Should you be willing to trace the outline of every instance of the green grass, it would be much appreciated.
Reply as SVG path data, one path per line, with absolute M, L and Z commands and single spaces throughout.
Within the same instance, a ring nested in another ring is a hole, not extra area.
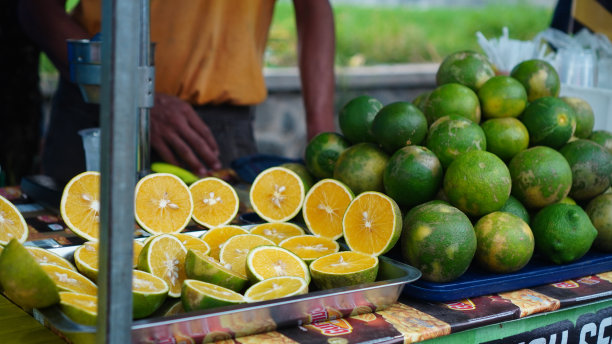
M 552 8 L 536 7 L 523 3 L 512 5 L 501 4 L 467 8 L 461 7 L 420 9 L 415 7 L 379 7 L 344 5 L 334 5 L 334 12 L 336 27 L 336 65 L 344 66 L 361 60 L 365 65 L 422 62 L 439 62 L 447 55 L 455 51 L 469 49 L 481 51 L 474 34 L 480 30 L 488 39 L 501 36 L 503 27 L 508 26 L 510 38 L 524 40 L 532 39 L 537 33 L 546 29 L 552 16 Z M 296 64 L 295 47 L 295 26 L 293 8 L 289 1 L 278 1 L 276 7 L 270 36 L 266 62 L 268 66 L 290 66 Z
M 524 40 L 532 39 L 537 33 L 546 29 L 552 16 L 552 8 L 538 7 L 530 5 L 526 2 L 511 6 L 501 2 L 499 4 L 468 8 L 462 7 L 420 9 L 415 7 L 385 6 L 374 7 L 339 4 L 333 4 L 336 29 L 336 66 L 428 62 L 439 62 L 447 55 L 455 51 L 469 49 L 481 51 L 476 39 L 476 32 L 480 30 L 488 39 L 501 36 L 503 26 L 509 27 L 510 38 Z M 265 59 L 267 66 L 272 67 L 296 66 L 295 46 L 296 38 L 293 7 L 290 1 L 284 0 L 277 2 L 269 37 L 269 41 Z M 41 71 L 53 71 L 53 65 L 44 57 L 41 62 Z

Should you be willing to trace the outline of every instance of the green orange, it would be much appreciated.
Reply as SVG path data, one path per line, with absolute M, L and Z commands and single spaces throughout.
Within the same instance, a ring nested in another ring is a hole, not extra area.
M 511 180 L 510 173 L 504 162 L 492 153 L 484 151 L 471 151 L 460 156 L 449 166 L 444 176 L 443 188 L 451 204 L 467 214 L 474 216 L 481 216 L 500 209 L 506 203 L 511 191 Z
M 561 153 L 549 147 L 543 146 L 538 146 L 530 148 L 519 153 L 511 160 L 508 166 L 512 180 L 512 195 L 528 208 L 540 208 L 550 204 L 555 203 L 567 196 L 572 185 L 572 171 L 567 161 Z
M 420 111 L 424 113 L 424 109 L 427 99 L 431 93 L 431 91 L 424 91 L 420 93 L 412 100 L 412 104 L 416 106 Z
M 559 98 L 547 96 L 539 98 L 529 104 L 521 116 L 521 120 L 529 132 L 530 146 L 545 145 L 557 149 L 567 143 L 574 133 L 576 126 L 576 121 L 574 111 L 572 108 Z
M 457 115 L 462 116 L 478 124 L 481 119 L 481 110 L 479 98 L 473 90 L 466 86 L 456 83 L 448 83 L 437 87 L 431 93 L 427 99 L 424 112 L 429 125 L 430 125 L 438 119 L 447 115 Z
M 463 275 L 472 262 L 477 247 L 476 236 L 472 224 L 467 216 L 457 208 L 438 201 L 432 201 L 417 206 L 408 212 L 405 217 L 402 231 L 401 244 L 402 255 L 405 261 L 422 272 L 422 278 L 427 281 L 438 282 L 450 282 Z
M 493 118 L 485 121 L 481 125 L 486 137 L 487 150 L 505 161 L 509 161 L 519 152 L 528 148 L 529 142 L 529 134 L 527 129 L 521 121 L 512 117 L 505 117 L 503 118 Z
M 515 215 L 505 212 L 494 212 L 484 216 L 478 220 L 474 226 L 477 240 L 477 247 L 475 255 L 475 261 L 479 263 L 482 267 L 489 271 L 497 273 L 509 273 L 518 271 L 524 267 L 529 261 L 533 255 L 535 244 L 533 234 L 528 224 L 519 217 Z
M 540 210 L 534 217 L 532 221 L 531 226 L 534 235 L 536 251 L 540 253 L 549 260 L 557 264 L 564 264 L 572 262 L 580 258 L 589 251 L 598 233 L 587 214 L 580 206 L 560 203 L 556 203 L 547 206 Z
M 588 200 L 602 193 L 610 187 L 610 176 L 612 176 L 612 154 L 602 146 L 592 141 L 584 139 L 579 139 L 568 143 L 562 147 L 559 151 L 565 158 L 568 162 L 572 171 L 572 185 L 569 196 L 578 201 Z
M 450 83 L 458 83 L 471 88 L 472 90 L 477 91 L 487 80 L 495 75 L 493 66 L 486 56 L 478 52 L 466 50 L 467 51 L 459 51 L 448 55 L 441 63 L 436 74 L 436 81 L 438 85 Z
M 389 159 L 388 155 L 374 144 L 370 143 L 359 143 L 348 148 L 341 154 L 336 163 L 333 175 L 333 178 L 339 180 L 345 184 L 356 194 L 366 191 L 384 191 L 383 178 L 384 170 Z
M 484 118 L 517 117 L 523 112 L 527 104 L 527 94 L 523 85 L 517 80 L 509 76 L 503 75 L 499 75 L 491 78 L 484 83 L 480 88 L 477 93 L 481 103 L 482 114 Z
M 597 143 L 603 146 L 609 150 L 611 153 L 612 151 L 612 132 L 610 132 L 606 130 L 595 130 L 589 135 L 588 139 Z
M 338 116 L 339 126 L 343 135 L 353 144 L 364 142 L 376 142 L 371 130 L 371 126 L 374 118 L 383 105 L 378 99 L 367 95 L 361 95 L 350 100 L 340 109 Z
M 423 113 L 415 106 L 409 102 L 399 101 L 384 106 L 375 117 L 372 124 L 372 131 L 377 141 L 387 153 L 392 154 L 397 150 L 405 146 L 412 145 L 419 145 L 426 137 L 428 128 L 427 121 Z
M 579 97 L 560 97 L 560 99 L 570 106 L 574 111 L 575 116 L 576 120 L 576 129 L 574 135 L 579 138 L 588 138 L 591 134 L 594 127 L 594 123 L 595 119 L 593 110 L 589 103 L 585 100 Z
M 436 155 L 431 151 L 425 147 L 419 146 L 407 146 L 393 153 L 385 169 L 383 177 L 383 182 L 386 194 L 393 198 L 401 207 L 411 207 L 433 199 L 440 188 L 443 175 L 442 165 Z
M 320 179 L 332 177 L 335 164 L 339 156 L 344 150 L 350 146 L 350 142 L 345 137 L 338 133 L 332 132 L 323 132 L 312 138 L 307 145 L 305 151 L 305 164 L 308 170 L 314 177 Z
M 517 216 L 527 223 L 531 222 L 530 221 L 530 215 L 526 207 L 517 199 L 514 196 L 510 195 L 508 199 L 504 205 L 498 210 L 502 212 L 507 212 Z
M 539 98 L 548 96 L 557 97 L 560 91 L 561 85 L 560 79 L 558 74 L 554 67 L 549 63 L 543 60 L 537 59 L 532 59 L 528 60 L 525 60 L 513 67 L 509 75 L 523 84 L 527 92 L 529 103 Z
M 485 133 L 479 125 L 461 116 L 455 115 L 449 115 L 439 119 L 430 126 L 428 135 L 426 141 L 426 147 L 436 154 L 444 168 L 448 167 L 452 161 L 462 154 L 475 150 L 486 150 L 487 146 Z
M 305 165 L 299 162 L 289 162 L 279 165 L 293 171 L 301 178 L 304 184 L 305 192 L 307 192 L 312 187 L 314 183 L 314 179 L 313 177 Z
M 594 247 L 605 252 L 612 252 L 612 193 L 606 193 L 596 197 L 589 202 L 585 209 L 594 227 L 597 229 L 598 233 L 593 244 Z

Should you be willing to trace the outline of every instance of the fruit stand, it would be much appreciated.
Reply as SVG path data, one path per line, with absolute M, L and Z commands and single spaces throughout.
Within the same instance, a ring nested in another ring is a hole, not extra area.
M 60 188 L 43 189 L 44 175 L 0 190 L 0 342 L 143 343 L 235 342 L 240 343 L 471 343 L 609 343 L 612 336 L 612 133 L 594 130 L 594 116 L 584 99 L 560 96 L 561 85 L 556 70 L 545 60 L 533 59 L 519 63 L 506 75 L 497 75 L 494 66 L 479 52 L 458 52 L 445 58 L 438 69 L 437 87 L 413 100 L 386 104 L 364 94 L 351 100 L 338 113 L 340 132 L 321 133 L 308 143 L 303 161 L 257 163 L 257 155 L 207 178 L 198 178 L 175 166 L 163 165 L 168 173 L 149 173 L 146 131 L 152 73 L 146 20 L 135 22 L 132 17 L 147 18 L 147 3 L 122 5 L 104 1 L 103 21 L 99 97 L 101 116 L 101 171 L 85 171 Z M 86 73 L 93 66 L 80 66 Z

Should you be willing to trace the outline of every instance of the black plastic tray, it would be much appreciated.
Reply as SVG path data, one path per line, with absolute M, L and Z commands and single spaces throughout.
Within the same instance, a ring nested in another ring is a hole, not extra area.
M 612 271 L 612 254 L 607 254 L 595 251 L 590 251 L 580 259 L 570 264 L 556 265 L 535 255 L 528 264 L 518 272 L 506 274 L 496 274 L 487 272 L 475 266 L 470 267 L 461 277 L 454 281 L 446 283 L 429 282 L 421 279 L 405 286 L 403 290 L 403 296 L 407 297 L 439 302 L 460 300 L 466 298 L 492 294 L 559 282 L 574 278 L 587 276 L 598 273 Z

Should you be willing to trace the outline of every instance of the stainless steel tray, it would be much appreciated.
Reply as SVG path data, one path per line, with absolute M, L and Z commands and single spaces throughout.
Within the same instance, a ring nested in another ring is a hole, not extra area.
M 405 285 L 418 279 L 421 275 L 420 271 L 413 267 L 383 256 L 379 260 L 379 269 L 377 281 L 348 287 L 312 291 L 307 294 L 267 301 L 222 307 L 201 311 L 195 311 L 167 316 L 160 315 L 161 311 L 152 317 L 134 321 L 132 325 L 132 343 L 171 343 L 190 338 L 197 342 L 209 342 L 269 331 L 290 326 L 295 326 L 381 310 L 397 302 Z M 72 321 L 61 312 L 60 307 L 55 306 L 47 308 L 34 310 L 35 318 L 73 343 L 93 342 L 96 327 L 81 325 Z M 76 248 L 64 247 L 53 251 L 68 258 Z M 180 301 L 180 299 L 169 299 L 166 308 Z

